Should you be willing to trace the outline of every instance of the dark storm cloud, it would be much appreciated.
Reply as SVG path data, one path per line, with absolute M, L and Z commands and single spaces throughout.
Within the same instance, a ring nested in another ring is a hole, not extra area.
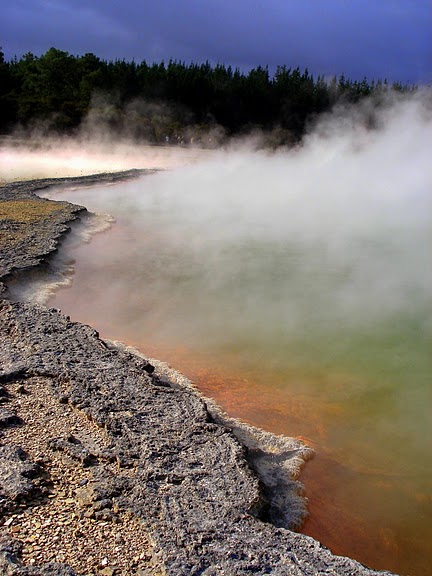
M 90 3 L 79 0 L 17 0 L 4 8 L 0 28 L 0 41 L 8 58 L 30 51 L 39 54 L 54 46 L 75 54 L 91 52 L 108 59 L 121 58 L 152 61 L 171 58 L 185 60 L 222 62 L 245 69 L 259 65 L 268 65 L 272 71 L 277 64 L 307 67 L 313 72 L 329 75 L 344 73 L 350 77 L 387 77 L 392 80 L 411 81 L 430 81 L 432 77 L 432 6 L 430 0 L 382 0 L 378 2 L 370 0 L 235 0 L 160 0 L 156 2 L 130 0 L 123 2 L 111 0 L 95 0 Z

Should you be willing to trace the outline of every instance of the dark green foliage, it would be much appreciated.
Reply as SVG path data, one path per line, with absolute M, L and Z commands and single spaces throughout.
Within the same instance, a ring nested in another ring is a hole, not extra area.
M 199 141 L 202 135 L 217 127 L 228 135 L 243 134 L 255 129 L 270 133 L 275 144 L 291 142 L 300 139 L 307 123 L 317 115 L 328 110 L 338 101 L 354 102 L 373 93 L 381 93 L 390 89 L 386 82 L 351 81 L 343 76 L 326 81 L 321 75 L 315 80 L 308 71 L 279 66 L 272 78 L 267 68 L 258 67 L 245 74 L 219 63 L 214 67 L 208 62 L 201 64 L 173 61 L 149 64 L 144 61 L 139 64 L 123 60 L 105 61 L 90 53 L 79 57 L 51 47 L 44 55 L 37 57 L 28 52 L 20 59 L 6 62 L 0 50 L 0 131 L 4 133 L 17 125 L 28 127 L 39 125 L 51 132 L 72 133 L 85 119 L 88 125 L 106 127 L 151 141 L 181 142 L 190 140 Z M 400 92 L 413 89 L 396 82 L 391 88 Z

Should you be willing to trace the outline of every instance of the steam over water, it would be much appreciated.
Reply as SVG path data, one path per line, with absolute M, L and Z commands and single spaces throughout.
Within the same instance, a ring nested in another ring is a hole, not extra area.
M 432 334 L 432 125 L 430 109 L 419 99 L 384 108 L 376 130 L 361 128 L 352 113 L 323 122 L 298 150 L 270 154 L 241 150 L 218 153 L 194 165 L 112 187 L 64 191 L 49 196 L 83 204 L 91 211 L 109 213 L 117 220 L 110 230 L 95 236 L 90 244 L 71 252 L 77 272 L 71 289 L 60 291 L 50 303 L 77 319 L 92 323 L 104 336 L 122 339 L 171 362 L 194 377 L 199 386 L 227 408 L 230 413 L 277 432 L 308 437 L 317 449 L 317 460 L 306 465 L 306 491 L 311 500 L 311 518 L 305 529 L 338 552 L 353 555 L 363 562 L 416 575 L 427 574 L 432 564 L 432 482 L 431 478 Z

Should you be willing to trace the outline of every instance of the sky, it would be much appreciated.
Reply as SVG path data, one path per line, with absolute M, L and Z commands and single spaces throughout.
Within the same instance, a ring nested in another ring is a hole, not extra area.
M 0 44 L 7 60 L 31 52 L 36 55 L 42 54 L 52 46 L 75 55 L 91 52 L 104 59 L 121 59 L 150 62 L 173 59 L 184 61 L 223 63 L 246 71 L 259 65 L 267 66 L 272 74 L 278 64 L 307 69 L 315 75 L 321 74 L 327 77 L 344 74 L 351 79 L 385 79 L 407 83 L 432 83 L 432 0 L 122 0 L 10 0 L 2 5 L 0 24 Z

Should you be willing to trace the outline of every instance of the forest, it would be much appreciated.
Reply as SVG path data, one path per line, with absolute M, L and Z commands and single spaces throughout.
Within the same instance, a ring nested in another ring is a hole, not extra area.
M 6 61 L 0 49 L 0 134 L 9 134 L 18 128 L 42 131 L 46 134 L 75 134 L 85 124 L 90 131 L 103 127 L 132 138 L 155 143 L 215 145 L 226 137 L 249 134 L 257 130 L 269 136 L 269 143 L 276 145 L 297 142 L 318 115 L 331 109 L 336 103 L 357 101 L 372 94 L 378 97 L 390 90 L 413 91 L 417 87 L 394 83 L 389 85 L 386 80 L 352 81 L 343 75 L 338 78 L 313 77 L 308 70 L 280 65 L 271 76 L 267 67 L 258 66 L 246 73 L 223 64 L 212 65 L 208 62 L 199 64 L 176 61 L 153 63 L 120 60 L 106 61 L 91 53 L 75 56 L 55 48 L 50 48 L 46 53 L 38 57 L 29 52 L 20 58 Z

